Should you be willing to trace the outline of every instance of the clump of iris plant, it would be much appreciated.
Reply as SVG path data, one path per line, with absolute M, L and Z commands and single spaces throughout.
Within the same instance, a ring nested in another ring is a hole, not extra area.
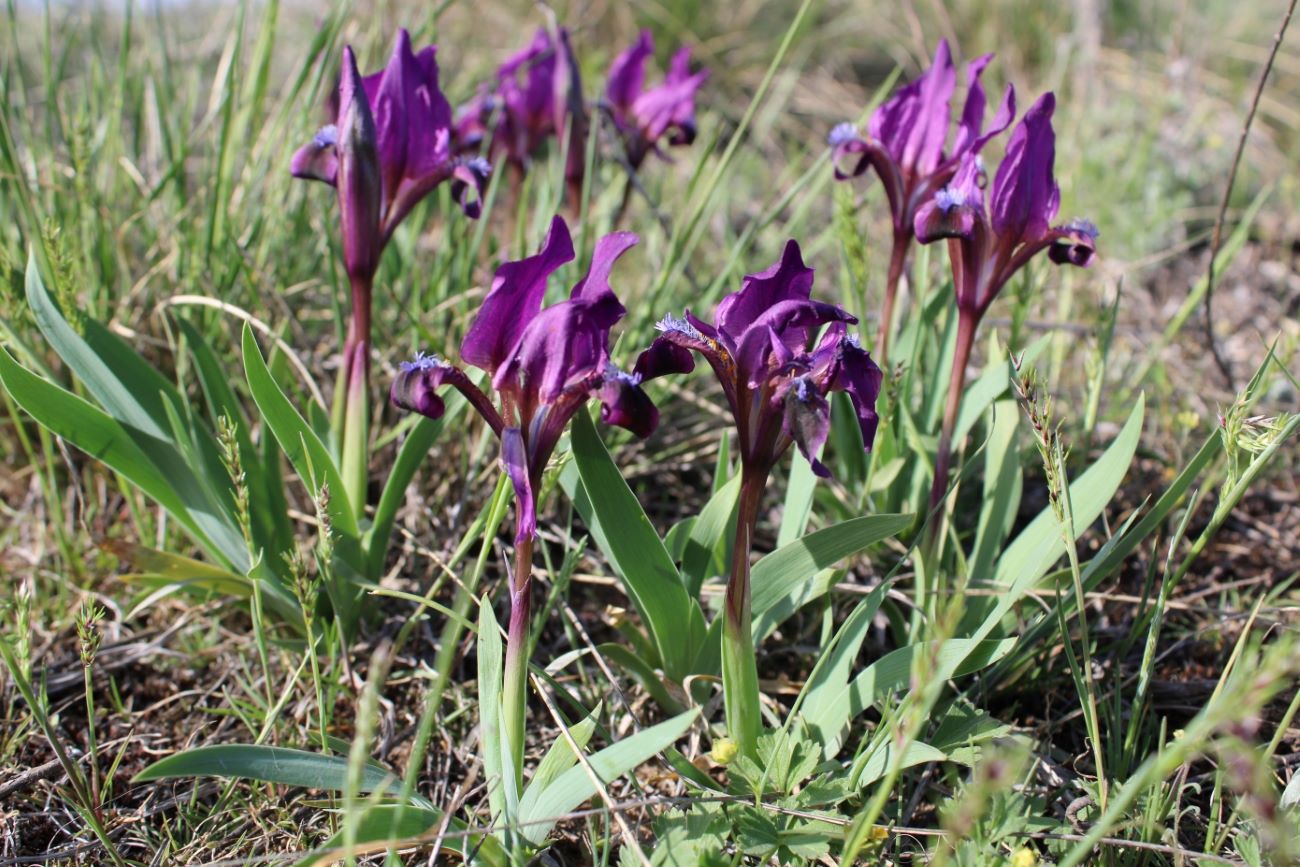
M 613 233 L 598 240 L 587 275 L 574 286 L 568 300 L 542 308 L 549 275 L 575 257 L 570 233 L 563 219 L 556 217 L 538 254 L 499 266 L 488 294 L 461 346 L 462 362 L 487 372 L 496 403 L 460 367 L 430 354 L 402 364 L 390 393 L 394 405 L 437 419 L 446 409 L 438 389 L 449 385 L 462 393 L 500 440 L 500 459 L 516 493 L 516 532 L 505 667 L 504 718 L 516 775 L 522 770 L 533 547 L 537 522 L 535 494 L 541 488 L 542 474 L 568 422 L 593 396 L 602 403 L 601 419 L 646 438 L 658 424 L 658 410 L 640 386 L 645 376 L 620 369 L 609 358 L 609 331 L 626 311 L 608 284 L 613 263 L 639 240 L 634 233 Z
M 830 422 L 829 392 L 846 391 L 856 412 L 865 449 L 871 450 L 878 422 L 875 405 L 882 381 L 881 370 L 846 327 L 858 321 L 838 306 L 811 299 L 814 270 L 804 265 L 798 244 L 791 239 L 778 262 L 764 272 L 747 276 L 740 289 L 719 302 L 711 325 L 686 312 L 685 318 L 665 317 L 658 325 L 661 335 L 639 358 L 634 372 L 644 377 L 692 371 L 696 352 L 708 361 L 721 384 L 735 421 L 742 475 L 731 573 L 725 595 L 723 641 L 724 694 L 729 733 L 743 754 L 753 757 L 761 727 L 756 663 L 752 641 L 750 575 L 751 545 L 761 501 L 771 469 L 792 444 L 796 445 L 820 477 L 830 473 L 817 456 L 828 435 Z
M 952 179 L 965 157 L 977 155 L 987 142 L 1010 126 L 1015 114 L 1015 92 L 1009 84 L 989 130 L 983 129 L 987 98 L 980 79 L 993 54 L 981 56 L 966 65 L 967 96 L 950 145 L 948 140 L 951 123 L 951 104 L 957 74 L 947 42 L 940 40 L 931 67 L 877 108 L 869 121 L 865 136 L 851 122 L 835 126 L 829 137 L 837 180 L 853 179 L 873 169 L 881 181 L 892 216 L 893 240 L 878 338 L 874 349 L 885 364 L 897 291 L 914 234 L 914 224 L 917 210 Z
M 578 67 L 567 28 L 559 27 L 553 36 L 546 28 L 539 28 L 530 44 L 506 59 L 499 67 L 494 81 L 480 87 L 473 98 L 457 111 L 454 127 L 456 148 L 462 152 L 479 150 L 486 140 L 489 158 L 510 167 L 513 184 L 518 186 L 536 154 L 552 139 L 565 140 L 565 177 L 570 199 L 575 209 L 581 198 L 588 124 Z
M 930 504 L 933 511 L 947 491 L 953 435 L 975 334 L 985 311 L 1009 279 L 1044 249 L 1053 263 L 1087 267 L 1093 258 L 1098 230 L 1087 220 L 1075 220 L 1060 226 L 1051 225 L 1059 209 L 1059 189 L 1054 176 L 1055 136 L 1051 121 L 1055 106 L 1054 94 L 1048 92 L 1028 110 L 1012 134 L 989 191 L 990 207 L 985 204 L 986 177 L 980 160 L 973 152 L 965 155 L 951 183 L 937 191 L 916 213 L 914 229 L 921 244 L 947 239 L 958 313 L 957 341 L 937 457 Z
M 439 88 L 434 45 L 414 53 L 408 31 L 401 29 L 386 68 L 362 78 L 350 47 L 345 47 L 334 123 L 326 126 L 293 155 L 290 168 L 293 176 L 323 181 L 337 189 L 344 265 L 351 287 L 352 307 L 333 413 L 334 433 L 340 446 L 346 491 L 357 514 L 364 508 L 369 408 L 368 389 L 372 291 L 381 255 L 394 230 L 421 199 L 442 183 L 450 182 L 453 197 L 471 218 L 479 215 L 479 197 L 489 171 L 485 161 L 457 158 L 451 151 L 451 108 Z
M 673 56 L 668 71 L 661 82 L 651 87 L 645 87 L 647 61 L 654 55 L 654 42 L 651 32 L 643 29 L 635 43 L 618 55 L 610 67 L 603 106 L 621 138 L 628 163 L 636 171 L 651 153 L 668 158 L 659 142 L 664 139 L 669 147 L 690 145 L 696 137 L 695 94 L 708 77 L 708 69 L 690 73 L 691 48 L 683 45 Z

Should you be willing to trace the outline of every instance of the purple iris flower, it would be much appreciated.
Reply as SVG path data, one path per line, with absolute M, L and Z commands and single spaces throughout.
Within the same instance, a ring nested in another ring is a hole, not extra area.
M 566 221 L 557 216 L 538 254 L 499 266 L 488 294 L 461 347 L 462 362 L 486 371 L 500 400 L 498 409 L 458 366 L 429 355 L 404 363 L 390 393 L 397 406 L 437 419 L 445 410 L 437 389 L 448 385 L 462 392 L 502 441 L 502 460 L 519 497 L 518 540 L 533 538 L 536 518 L 531 505 L 545 467 L 569 420 L 594 396 L 602 403 L 601 419 L 645 438 L 658 426 L 658 411 L 640 386 L 646 375 L 622 371 L 609 359 L 609 331 L 626 311 L 608 285 L 613 262 L 639 241 L 634 233 L 613 233 L 598 240 L 588 274 L 574 287 L 568 300 L 542 308 L 548 277 L 575 256 Z
M 667 158 L 658 142 L 665 137 L 669 146 L 689 145 L 696 137 L 695 95 L 710 73 L 705 69 L 690 73 L 690 46 L 684 46 L 677 51 L 662 82 L 650 88 L 645 88 L 646 64 L 655 51 L 651 32 L 643 29 L 635 43 L 616 57 L 610 68 L 606 92 L 607 107 L 624 143 L 629 163 L 636 169 L 651 152 Z
M 741 289 L 719 302 L 712 326 L 687 312 L 684 319 L 668 316 L 657 325 L 662 334 L 639 359 L 635 370 L 647 377 L 694 369 L 692 350 L 707 359 L 721 383 L 736 422 L 742 461 L 749 473 L 764 477 L 793 442 L 821 476 L 830 474 L 816 457 L 829 431 L 829 391 L 847 391 L 856 411 L 865 448 L 871 449 L 878 421 L 874 405 L 881 385 L 882 372 L 846 326 L 858 320 L 838 306 L 811 299 L 814 271 L 803 263 L 798 243 L 790 240 L 778 262 L 765 271 L 745 277 Z
M 752 640 L 750 573 L 750 553 L 761 502 L 771 468 L 794 442 L 820 477 L 830 473 L 816 455 L 828 436 L 830 421 L 829 392 L 846 391 L 856 412 L 865 449 L 872 448 L 878 422 L 875 405 L 882 383 L 882 372 L 846 327 L 857 320 L 838 306 L 812 300 L 813 270 L 804 264 L 797 242 L 790 240 L 778 262 L 765 271 L 745 277 L 740 290 L 722 299 L 709 325 L 687 311 L 684 318 L 666 317 L 657 325 L 662 334 L 640 357 L 633 371 L 647 377 L 692 371 L 696 352 L 709 362 L 722 386 L 736 423 L 741 461 L 741 477 L 731 571 L 725 595 L 723 630 L 723 676 L 728 732 L 744 755 L 754 756 L 762 724 L 756 687 L 757 673 Z
M 426 354 L 403 364 L 390 392 L 393 404 L 432 418 L 441 417 L 445 407 L 437 390 L 446 385 L 459 390 L 499 437 L 501 461 L 516 493 L 515 567 L 510 584 L 511 606 L 504 671 L 503 717 L 518 786 L 521 782 L 526 706 L 527 653 L 531 603 L 532 552 L 536 530 L 536 495 L 547 463 L 567 423 L 594 395 L 602 404 L 601 419 L 645 437 L 658 425 L 658 410 L 640 387 L 644 375 L 620 370 L 609 358 L 609 331 L 626 312 L 608 284 L 614 262 L 639 240 L 633 233 L 613 233 L 598 240 L 587 275 L 573 287 L 568 300 L 542 308 L 549 275 L 575 257 L 570 233 L 563 219 L 557 216 L 538 254 L 499 266 L 488 294 L 461 347 L 462 361 L 486 372 L 499 399 L 499 407 L 456 365 Z
M 373 281 L 384 248 L 396 227 L 422 198 L 445 181 L 469 217 L 479 216 L 479 199 L 490 168 L 483 160 L 456 158 L 450 150 L 450 108 L 438 85 L 438 72 L 433 45 L 414 53 L 407 30 L 399 31 L 391 58 L 383 71 L 362 78 L 350 47 L 345 47 L 333 123 L 324 127 L 291 158 L 290 170 L 294 176 L 324 181 L 337 189 L 344 263 L 351 287 L 352 309 L 331 421 L 340 447 L 348 497 L 359 514 L 364 505 L 369 431 L 368 371 Z
M 1008 280 L 1037 254 L 1046 250 L 1052 262 L 1087 267 L 1094 256 L 1097 228 L 1084 219 L 1053 227 L 1059 207 L 1059 188 L 1053 176 L 1055 137 L 1051 122 L 1056 98 L 1049 91 L 1028 110 L 1012 134 L 990 190 L 991 209 L 986 207 L 984 192 L 986 181 L 979 157 L 967 152 L 953 180 L 919 208 L 914 220 L 917 239 L 924 244 L 947 238 L 958 312 L 957 340 L 944 420 L 936 458 L 936 471 L 931 496 L 931 509 L 939 505 L 947 489 L 953 434 L 976 330 L 986 310 Z
M 398 34 L 390 60 L 383 70 L 365 77 L 359 76 L 351 48 L 344 48 L 344 68 L 339 90 L 336 123 L 325 127 L 293 155 L 290 172 L 298 177 L 320 180 L 338 188 L 344 226 L 344 247 L 350 273 L 373 275 L 381 250 L 398 224 L 422 198 L 443 182 L 451 182 L 453 195 L 470 217 L 477 217 L 487 168 L 481 161 L 456 159 L 451 150 L 451 110 L 439 87 L 435 45 L 413 53 L 409 33 L 403 28 Z
M 893 247 L 887 279 L 880 339 L 877 344 L 882 359 L 886 353 L 895 297 L 913 235 L 916 211 L 954 176 L 965 157 L 978 154 L 986 143 L 1009 127 L 1015 115 L 1015 93 L 1010 84 L 988 131 L 983 128 L 987 97 L 980 80 L 993 55 L 982 55 L 966 65 L 967 96 L 950 145 L 951 101 L 956 84 L 956 71 L 947 42 L 940 40 L 931 66 L 918 78 L 905 86 L 873 112 L 865 137 L 853 124 L 839 124 L 829 136 L 837 180 L 854 178 L 874 169 L 884 188 L 893 221 Z
M 950 185 L 936 191 L 933 197 L 919 208 L 915 218 L 915 232 L 921 244 L 948 238 L 958 308 L 981 316 L 1006 282 L 1036 254 L 1046 249 L 1052 262 L 1087 267 L 1093 258 L 1098 231 L 1091 222 L 1078 219 L 1057 227 L 1052 225 L 1059 208 L 1059 189 L 1053 175 L 1055 139 L 1051 121 L 1055 106 L 1054 94 L 1046 93 L 1030 108 L 1010 137 L 1005 157 L 997 170 L 990 192 L 991 215 L 984 202 L 985 175 L 979 158 L 967 153 Z
M 499 67 L 494 82 L 480 88 L 473 98 L 458 110 L 454 127 L 454 147 L 460 152 L 475 150 L 486 139 L 490 139 L 488 152 L 494 161 L 503 161 L 512 168 L 516 178 L 522 177 L 534 157 L 550 139 L 562 139 L 567 133 L 566 180 L 572 192 L 580 192 L 585 159 L 586 123 L 579 72 L 567 29 L 560 27 L 554 37 L 544 28 L 539 28 L 530 44 L 506 59 Z

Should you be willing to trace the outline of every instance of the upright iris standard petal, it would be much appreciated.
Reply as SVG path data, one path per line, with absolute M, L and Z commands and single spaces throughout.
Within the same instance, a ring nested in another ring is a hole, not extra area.
M 556 216 L 540 250 L 536 255 L 501 265 L 496 272 L 491 288 L 461 346 L 461 356 L 465 362 L 493 374 L 515 349 L 525 329 L 541 309 L 549 277 L 560 267 L 574 258 L 573 244 L 566 223 Z
M 780 260 L 766 270 L 745 277 L 740 290 L 727 296 L 719 303 L 715 317 L 716 326 L 721 331 L 737 338 L 762 315 L 781 302 L 795 300 L 806 300 L 810 298 L 814 271 L 804 264 L 798 243 L 792 239 L 785 246 Z
M 343 77 L 340 87 L 340 121 L 336 143 L 337 157 L 336 179 L 339 201 L 345 268 L 352 278 L 369 279 L 376 269 L 382 248 L 381 212 L 383 194 L 381 162 L 377 154 L 377 136 L 375 124 L 351 49 L 345 48 Z
M 907 85 L 877 109 L 869 122 L 869 130 L 872 137 L 884 143 L 891 156 L 906 173 L 927 174 L 935 170 L 941 162 L 948 133 L 951 96 L 955 88 L 956 72 L 946 40 L 940 40 L 931 66 L 919 78 Z
M 493 383 L 499 390 L 515 379 L 527 395 L 545 403 L 554 402 L 568 386 L 601 373 L 608 358 L 608 335 L 610 329 L 626 311 L 608 285 L 609 273 L 614 261 L 638 241 L 632 233 L 617 233 L 598 240 L 589 273 L 574 288 L 569 300 L 549 307 L 539 313 L 525 328 L 513 353 L 498 370 Z
M 629 111 L 636 100 L 641 94 L 644 86 L 646 64 L 654 52 L 654 43 L 652 35 L 649 30 L 642 30 L 635 42 L 616 57 L 610 68 L 606 90 L 606 98 L 614 109 L 620 111 Z
M 1016 237 L 1029 242 L 1036 241 L 1046 235 L 1059 207 L 1059 189 L 1053 176 L 1055 138 L 1051 121 L 1055 106 L 1055 96 L 1050 92 L 1043 95 L 1026 113 L 1009 140 L 1005 156 L 996 173 L 991 190 L 991 223 L 998 236 Z

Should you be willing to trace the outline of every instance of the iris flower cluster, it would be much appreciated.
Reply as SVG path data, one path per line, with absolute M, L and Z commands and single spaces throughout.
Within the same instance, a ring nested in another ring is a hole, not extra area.
M 568 29 L 559 26 L 553 33 L 541 27 L 527 46 L 502 62 L 493 80 L 480 86 L 473 97 L 458 109 L 453 127 L 454 148 L 460 153 L 486 152 L 491 161 L 509 166 L 516 181 L 520 180 L 538 153 L 552 139 L 565 142 L 565 175 L 571 201 L 577 202 L 582 186 L 589 124 L 580 73 Z M 645 88 L 646 66 L 655 49 L 652 36 L 644 30 L 632 46 L 618 55 L 611 66 L 602 107 L 612 119 L 630 165 L 635 171 L 650 153 L 663 154 L 663 146 L 689 145 L 695 138 L 695 94 L 708 76 L 707 70 L 690 72 L 690 47 L 678 49 L 661 84 Z
M 544 306 L 549 279 L 576 255 L 567 224 L 557 216 L 537 254 L 502 264 L 460 348 L 460 364 L 426 353 L 401 364 L 390 398 L 400 408 L 437 419 L 445 413 L 444 389 L 458 390 L 498 438 L 500 466 L 515 490 L 516 520 L 503 712 L 516 775 L 522 767 L 533 548 L 542 475 L 573 415 L 596 399 L 603 420 L 645 438 L 657 428 L 660 413 L 641 386 L 657 376 L 690 373 L 701 356 L 715 373 L 734 421 L 742 472 L 733 555 L 724 604 L 723 683 L 729 732 L 743 754 L 754 757 L 762 722 L 751 628 L 750 554 L 762 497 L 774 466 L 794 445 L 819 477 L 830 475 L 820 456 L 830 430 L 832 392 L 846 393 L 866 451 L 874 445 L 882 370 L 850 329 L 858 320 L 842 307 L 812 298 L 814 274 L 793 239 L 770 269 L 744 277 L 739 289 L 721 300 L 708 323 L 689 311 L 660 320 L 657 337 L 627 371 L 610 358 L 610 332 L 626 311 L 609 284 L 613 266 L 639 239 L 632 233 L 610 233 L 597 241 L 586 274 L 561 302 Z M 580 186 L 588 124 L 578 69 L 566 29 L 539 30 L 528 47 L 507 59 L 455 118 L 439 88 L 434 46 L 414 53 L 406 30 L 401 31 L 386 69 L 364 78 L 346 48 L 334 120 L 293 156 L 292 173 L 336 187 L 345 267 L 354 301 L 334 413 L 351 495 L 364 492 L 371 293 L 381 254 L 394 230 L 424 196 L 444 182 L 468 215 L 475 218 L 490 165 L 472 154 L 482 151 L 521 174 L 547 139 L 567 136 L 566 183 Z M 957 346 L 936 462 L 932 506 L 946 493 L 953 432 L 975 333 L 986 310 L 1009 279 L 1044 250 L 1055 264 L 1089 265 L 1098 231 L 1084 219 L 1055 225 L 1060 196 L 1054 173 L 1053 94 L 1038 99 L 1015 127 L 990 187 L 980 154 L 987 142 L 1010 127 L 1017 111 L 1011 86 L 986 130 L 986 97 L 980 79 L 992 56 L 979 57 L 966 66 L 967 96 L 955 128 L 949 113 L 957 75 L 947 44 L 940 42 L 931 68 L 875 111 L 865 133 L 843 124 L 830 135 L 837 175 L 842 180 L 874 171 L 884 187 L 893 222 L 893 241 L 878 356 L 886 351 L 895 295 L 910 245 L 948 240 L 958 320 Z M 648 31 L 613 61 L 602 104 L 633 167 L 695 137 L 694 99 L 708 72 L 691 72 L 689 48 L 676 52 L 661 83 L 646 87 L 646 68 L 655 48 Z
M 829 137 L 836 178 L 845 181 L 874 171 L 882 185 L 892 217 L 893 241 L 877 347 L 882 362 L 886 357 L 897 291 L 913 239 L 916 214 L 952 179 L 963 160 L 976 157 L 987 143 L 1009 127 L 1015 115 L 1015 90 L 1009 84 L 989 129 L 983 129 L 988 100 L 980 78 L 994 56 L 988 53 L 966 64 L 967 97 L 954 132 L 951 120 L 951 104 L 956 82 L 956 70 L 947 41 L 939 41 L 931 67 L 878 107 L 869 120 L 865 136 L 850 122 L 834 127 Z

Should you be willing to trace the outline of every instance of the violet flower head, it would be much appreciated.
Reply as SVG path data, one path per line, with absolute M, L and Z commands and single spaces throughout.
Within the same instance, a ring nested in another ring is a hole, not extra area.
M 982 55 L 966 65 L 967 96 L 950 144 L 951 104 L 957 75 L 947 42 L 940 40 L 932 64 L 921 76 L 903 87 L 873 113 L 864 136 L 851 124 L 836 125 L 828 139 L 838 179 L 854 178 L 874 169 L 885 189 L 897 237 L 910 238 L 916 209 L 952 178 L 966 154 L 978 154 L 986 143 L 1009 127 L 1015 115 L 1015 92 L 1010 85 L 988 131 L 983 128 L 987 97 L 980 79 L 993 55 Z
M 610 115 L 624 143 L 629 162 L 636 169 L 651 152 L 668 159 L 659 142 L 664 138 L 669 146 L 682 146 L 691 144 L 696 137 L 695 96 L 699 88 L 708 78 L 708 69 L 690 73 L 690 46 L 684 46 L 677 51 L 663 80 L 653 87 L 645 88 L 646 64 L 654 52 L 653 38 L 649 30 L 643 30 L 635 43 L 615 58 L 610 68 L 605 97 Z
M 548 278 L 575 255 L 567 224 L 557 215 L 537 255 L 500 265 L 482 306 L 461 345 L 461 362 L 485 371 L 499 400 L 499 407 L 456 365 L 424 355 L 403 364 L 391 388 L 391 401 L 400 407 L 438 419 L 445 408 L 435 391 L 446 385 L 460 390 L 502 441 L 502 460 L 514 486 L 519 504 L 518 539 L 530 538 L 535 533 L 535 515 L 530 504 L 544 469 L 569 420 L 594 396 L 602 403 L 601 419 L 645 438 L 658 426 L 658 410 L 640 387 L 646 375 L 621 371 L 609 358 L 609 330 L 626 312 L 608 284 L 614 262 L 639 241 L 634 233 L 613 233 L 598 240 L 587 275 L 573 287 L 569 299 L 543 308 Z
M 745 277 L 741 289 L 722 299 L 710 325 L 687 312 L 684 319 L 668 316 L 657 325 L 662 335 L 640 356 L 635 370 L 648 377 L 673 372 L 689 372 L 694 366 L 692 351 L 709 361 L 722 386 L 736 422 L 742 461 L 748 470 L 764 478 L 792 442 L 797 445 L 819 476 L 830 474 L 816 454 L 828 436 L 830 419 L 829 392 L 847 391 L 855 408 L 865 448 L 871 450 L 878 422 L 875 406 L 883 373 L 846 327 L 857 320 L 838 306 L 812 300 L 813 270 L 804 264 L 797 242 L 788 241 L 781 259 L 766 271 Z
M 490 135 L 489 152 L 493 159 L 505 162 L 521 172 L 527 169 L 533 158 L 550 139 L 570 138 L 565 177 L 581 181 L 585 149 L 586 121 L 579 73 L 566 28 L 560 27 L 554 37 L 544 28 L 539 28 L 529 45 L 509 57 L 499 66 L 494 84 L 483 88 L 457 114 L 456 134 L 458 147 L 466 148 Z
M 990 205 L 986 207 L 984 194 L 985 176 L 979 158 L 968 152 L 950 185 L 937 191 L 918 211 L 915 218 L 915 233 L 922 244 L 949 238 L 957 302 L 960 309 L 980 316 L 1010 277 L 1043 249 L 1054 263 L 1087 267 L 1093 258 L 1098 231 L 1090 221 L 1075 220 L 1060 226 L 1051 225 L 1059 209 L 1059 189 L 1053 175 L 1055 137 L 1051 121 L 1055 106 L 1054 94 L 1048 92 L 1031 107 L 1013 132 L 989 192 Z
M 456 159 L 451 152 L 449 105 L 439 88 L 435 46 L 427 46 L 417 54 L 412 49 L 409 33 L 403 28 L 398 34 L 390 60 L 384 70 L 361 78 L 351 48 L 345 48 L 335 124 L 326 126 L 292 156 L 291 171 L 294 176 L 322 181 L 338 188 L 344 229 L 344 247 L 350 275 L 355 268 L 373 273 L 380 252 L 397 225 L 423 197 L 443 182 L 452 181 L 454 195 L 470 217 L 478 216 L 478 196 L 486 179 L 482 165 Z

